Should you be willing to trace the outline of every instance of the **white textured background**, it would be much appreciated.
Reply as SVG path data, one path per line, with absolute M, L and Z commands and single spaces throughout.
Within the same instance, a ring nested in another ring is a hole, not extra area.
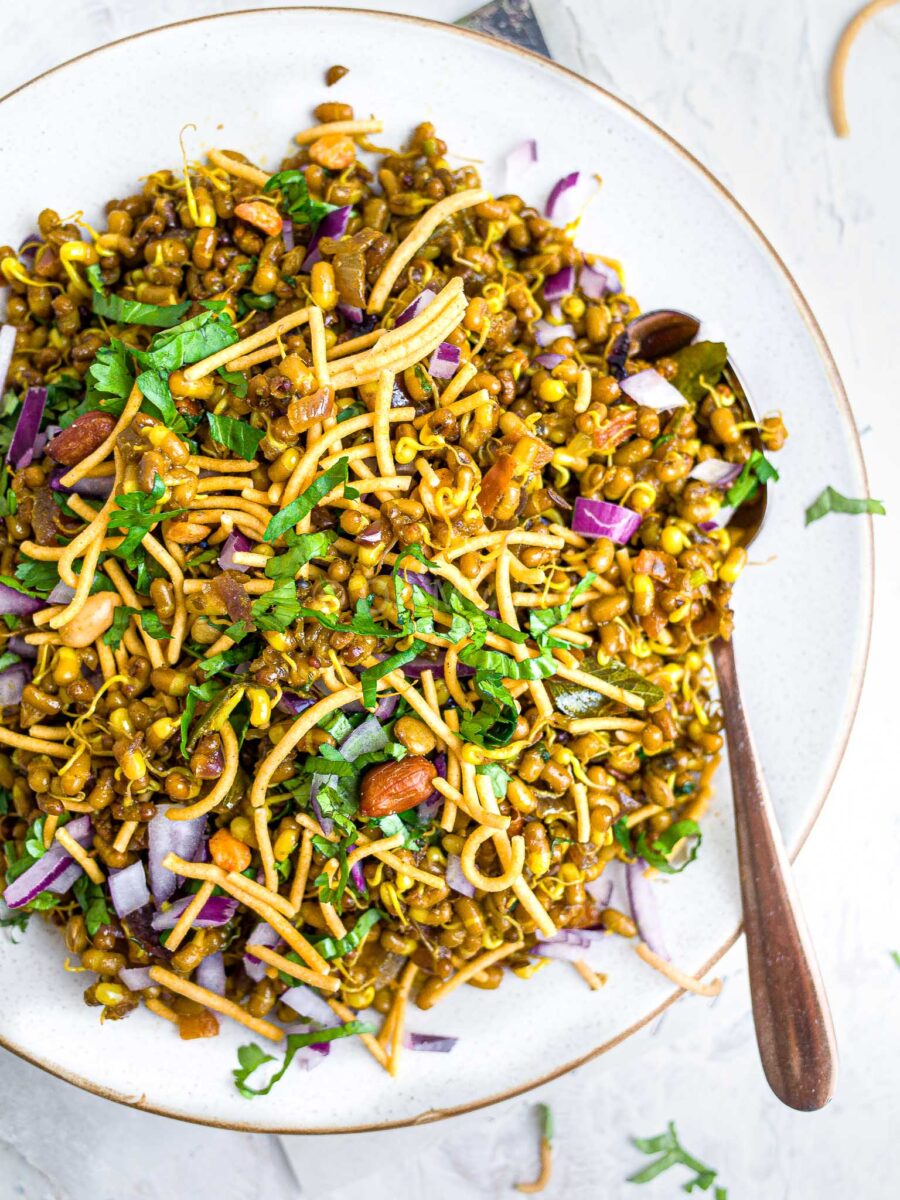
M 824 1113 L 800 1116 L 781 1107 L 768 1091 L 756 1058 L 742 946 L 722 963 L 728 984 L 717 1003 L 689 998 L 630 1046 L 531 1096 L 428 1129 L 344 1138 L 281 1139 L 206 1130 L 120 1108 L 67 1086 L 0 1052 L 0 1200 L 181 1200 L 313 1197 L 317 1200 L 465 1199 L 512 1196 L 512 1182 L 534 1175 L 537 1151 L 534 1100 L 548 1100 L 556 1116 L 556 1164 L 547 1200 L 660 1200 L 677 1197 L 684 1174 L 673 1171 L 638 1191 L 624 1179 L 646 1161 L 630 1147 L 629 1136 L 657 1134 L 673 1118 L 691 1152 L 718 1169 L 731 1200 L 882 1200 L 900 1192 L 897 1126 L 900 1115 L 900 971 L 888 953 L 900 945 L 900 919 L 893 882 L 900 839 L 894 759 L 898 652 L 891 631 L 900 603 L 895 514 L 900 510 L 897 360 L 900 157 L 900 8 L 876 18 L 855 48 L 848 81 L 853 137 L 842 144 L 831 135 L 825 105 L 825 75 L 833 43 L 856 0 L 535 0 L 553 55 L 641 109 L 707 164 L 753 215 L 784 257 L 824 327 L 850 395 L 863 436 L 873 493 L 887 502 L 891 517 L 877 519 L 878 572 L 875 631 L 868 678 L 854 733 L 832 796 L 800 859 L 797 874 L 833 1006 L 842 1060 L 838 1097 Z M 74 54 L 157 23 L 250 5 L 252 0 L 32 0 L 0 2 L 0 94 Z M 370 3 L 452 21 L 470 9 L 464 0 Z M 834 563 L 834 587 L 854 587 Z

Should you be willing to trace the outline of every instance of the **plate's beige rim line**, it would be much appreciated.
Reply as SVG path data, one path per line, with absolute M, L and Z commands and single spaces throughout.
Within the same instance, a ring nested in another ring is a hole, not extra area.
M 825 367 L 834 397 L 851 433 L 851 444 L 868 494 L 868 479 L 859 436 L 847 394 L 832 354 L 813 311 L 784 261 L 747 211 L 707 167 L 663 129 L 626 102 L 594 82 L 544 56 L 484 34 L 424 17 L 358 8 L 337 8 L 326 5 L 285 5 L 263 9 L 253 8 L 189 18 L 128 35 L 76 56 L 40 74 L 0 97 L 0 104 L 43 79 L 81 61 L 118 46 L 168 29 L 257 14 L 304 11 L 354 14 L 434 28 L 462 39 L 474 39 L 531 61 L 583 84 L 648 128 L 701 175 L 751 229 L 787 281 L 800 314 L 808 328 Z M 615 1048 L 654 1020 L 686 993 L 678 988 L 650 1012 L 608 1041 L 546 1074 L 514 1088 L 466 1104 L 444 1109 L 430 1110 L 404 1120 L 350 1126 L 302 1128 L 226 1122 L 203 1118 L 147 1104 L 143 1095 L 135 1097 L 109 1090 L 83 1077 L 71 1074 L 36 1058 L 6 1040 L 0 1032 L 0 1046 L 33 1065 L 84 1090 L 126 1106 L 204 1126 L 248 1132 L 283 1134 L 318 1134 L 370 1132 L 420 1125 L 471 1112 L 510 1099 L 554 1080 Z M 851 710 L 831 773 L 803 830 L 788 853 L 793 863 L 819 817 L 841 763 L 858 710 L 871 639 L 874 599 L 874 540 L 871 516 L 865 517 L 868 601 L 864 644 L 850 681 Z M 698 977 L 706 974 L 736 942 L 742 931 L 741 924 L 698 971 Z

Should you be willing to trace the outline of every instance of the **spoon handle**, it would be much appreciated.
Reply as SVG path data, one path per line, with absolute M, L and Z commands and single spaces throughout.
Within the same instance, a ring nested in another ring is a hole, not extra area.
M 737 679 L 733 643 L 719 638 L 713 642 L 712 651 L 725 718 L 734 800 L 739 872 L 753 1014 L 761 1060 L 771 1090 L 787 1105 L 802 1112 L 820 1109 L 832 1098 L 836 1081 L 837 1051 L 828 1003 L 792 878 L 791 870 L 773 811 L 744 710 Z

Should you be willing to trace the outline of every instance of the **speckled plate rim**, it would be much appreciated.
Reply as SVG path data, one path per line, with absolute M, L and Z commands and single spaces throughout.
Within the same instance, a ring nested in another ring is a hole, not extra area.
M 815 315 L 790 270 L 752 217 L 709 169 L 663 129 L 632 106 L 589 79 L 534 52 L 474 31 L 421 16 L 324 5 L 285 5 L 268 8 L 251 8 L 185 19 L 132 34 L 76 56 L 40 74 L 0 97 L 0 104 L 75 63 L 163 30 L 227 20 L 254 14 L 304 11 L 349 14 L 431 28 L 462 40 L 483 42 L 538 65 L 544 70 L 575 80 L 644 126 L 693 170 L 726 202 L 735 216 L 748 228 L 787 283 L 795 305 L 823 363 L 835 403 L 845 423 L 853 456 L 868 496 L 868 478 L 857 427 L 843 382 Z M 530 1081 L 462 1105 L 430 1110 L 401 1120 L 344 1126 L 306 1128 L 220 1121 L 151 1105 L 143 1095 L 135 1096 L 107 1089 L 84 1077 L 69 1073 L 9 1042 L 0 1031 L 0 1047 L 44 1071 L 93 1094 L 136 1109 L 200 1125 L 243 1132 L 316 1135 L 371 1132 L 428 1124 L 497 1104 L 551 1082 L 619 1046 L 648 1025 L 686 993 L 680 987 L 628 1028 L 578 1057 Z M 842 761 L 858 710 L 871 640 L 874 598 L 874 534 L 870 515 L 863 522 L 866 573 L 859 586 L 866 591 L 865 630 L 847 689 L 850 700 L 850 717 L 833 757 L 832 768 L 814 801 L 807 822 L 787 852 L 793 863 L 818 819 Z M 737 941 L 743 929 L 740 924 L 698 971 L 698 977 L 706 974 Z

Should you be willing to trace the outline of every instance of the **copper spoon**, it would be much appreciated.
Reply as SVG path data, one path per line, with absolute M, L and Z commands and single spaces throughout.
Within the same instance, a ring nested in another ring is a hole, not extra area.
M 837 1051 L 829 1006 L 756 750 L 753 742 L 738 683 L 733 640 L 715 638 L 711 647 L 725 719 L 734 801 L 739 873 L 753 1015 L 762 1066 L 773 1092 L 789 1107 L 803 1111 L 819 1110 L 831 1099 L 836 1085 Z M 662 309 L 639 317 L 628 326 L 620 353 L 651 360 L 674 352 L 693 341 L 700 323 L 688 314 Z M 731 523 L 743 529 L 745 547 L 758 535 L 766 509 L 766 487 L 762 484 L 753 498 L 739 507 Z M 743 420 L 754 420 L 748 396 L 730 360 L 724 374 Z

